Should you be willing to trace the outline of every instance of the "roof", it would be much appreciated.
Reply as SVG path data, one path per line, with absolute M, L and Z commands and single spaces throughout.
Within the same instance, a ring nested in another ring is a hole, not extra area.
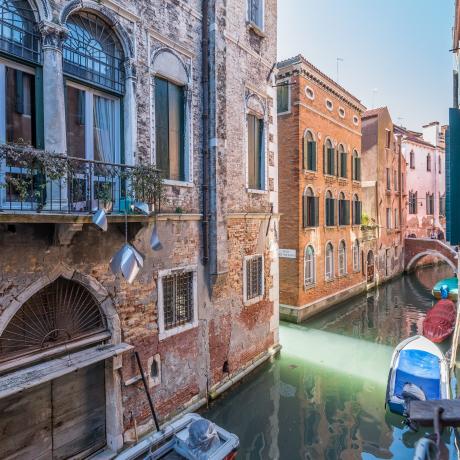
M 381 107 L 373 109 L 367 110 L 362 116 L 362 118 L 368 118 L 372 117 L 377 116 L 384 112 L 385 110 L 388 111 L 388 109 L 385 105 L 384 107 Z
M 352 99 L 355 104 L 362 106 L 363 111 L 365 109 L 360 100 L 348 91 L 342 86 L 320 70 L 309 61 L 301 54 L 295 56 L 281 61 L 277 63 L 277 68 L 279 69 L 293 65 L 298 64 L 302 64 L 310 68 L 314 72 L 319 75 L 322 79 L 326 81 L 332 86 L 336 88 L 343 93 L 349 98 Z
M 406 141 L 411 142 L 428 147 L 435 149 L 436 147 L 423 139 L 422 134 L 414 131 L 409 130 L 403 127 L 394 125 L 395 131 L 403 135 L 403 140 Z

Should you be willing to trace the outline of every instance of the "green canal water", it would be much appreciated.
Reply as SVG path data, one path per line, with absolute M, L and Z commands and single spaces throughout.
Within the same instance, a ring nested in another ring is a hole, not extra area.
M 236 387 L 214 402 L 203 414 L 240 438 L 239 458 L 244 459 L 335 460 L 366 459 L 412 459 L 414 442 L 424 433 L 414 433 L 404 426 L 401 418 L 385 413 L 384 402 L 389 363 L 394 346 L 403 339 L 420 332 L 424 316 L 433 303 L 430 291 L 433 284 L 440 279 L 451 276 L 451 272 L 445 265 L 421 270 L 384 285 L 374 291 L 355 298 L 301 325 L 283 323 L 280 328 L 281 354 L 271 362 L 263 365 Z M 458 459 L 452 436 L 448 432 L 446 439 L 451 459 Z

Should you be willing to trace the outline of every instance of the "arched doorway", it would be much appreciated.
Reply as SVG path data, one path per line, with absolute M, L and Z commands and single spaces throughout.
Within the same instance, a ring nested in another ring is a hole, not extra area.
M 367 283 L 372 283 L 374 280 L 375 272 L 374 259 L 374 255 L 372 250 L 369 250 L 367 254 Z
M 114 355 L 100 350 L 115 349 L 116 345 L 104 345 L 110 338 L 105 317 L 99 303 L 90 291 L 78 282 L 60 277 L 31 296 L 14 314 L 0 335 L 0 414 L 0 458 L 23 459 L 50 458 L 54 459 L 75 458 L 84 458 L 106 446 L 106 386 L 112 387 L 112 382 L 106 382 L 106 359 Z

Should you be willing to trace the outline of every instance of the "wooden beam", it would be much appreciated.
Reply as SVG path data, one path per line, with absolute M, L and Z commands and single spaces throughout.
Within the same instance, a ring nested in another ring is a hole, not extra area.
M 439 407 L 443 409 L 440 415 L 440 421 L 443 426 L 460 426 L 460 400 L 436 400 L 434 401 L 412 401 L 409 403 L 408 412 L 410 420 L 424 426 L 433 426 L 435 410 Z

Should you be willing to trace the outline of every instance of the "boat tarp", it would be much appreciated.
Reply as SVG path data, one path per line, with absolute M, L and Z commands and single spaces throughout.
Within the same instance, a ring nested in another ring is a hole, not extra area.
M 449 278 L 443 279 L 439 281 L 434 285 L 433 290 L 436 291 L 440 291 L 440 290 L 443 285 L 447 285 L 449 290 L 450 291 L 454 290 L 458 290 L 458 285 L 459 281 L 458 278 L 454 277 L 455 278 Z
M 395 386 L 394 394 L 402 399 L 403 388 L 406 383 L 411 383 L 416 385 L 424 391 L 427 400 L 440 399 L 440 365 L 438 357 L 425 351 L 413 349 L 403 350 L 400 353 L 399 361 L 396 373 Z
M 456 309 L 454 304 L 451 300 L 445 299 L 441 299 L 434 307 L 428 311 L 427 315 L 423 323 L 423 333 L 425 337 L 437 343 L 446 339 L 453 331 L 455 327 L 456 315 Z

